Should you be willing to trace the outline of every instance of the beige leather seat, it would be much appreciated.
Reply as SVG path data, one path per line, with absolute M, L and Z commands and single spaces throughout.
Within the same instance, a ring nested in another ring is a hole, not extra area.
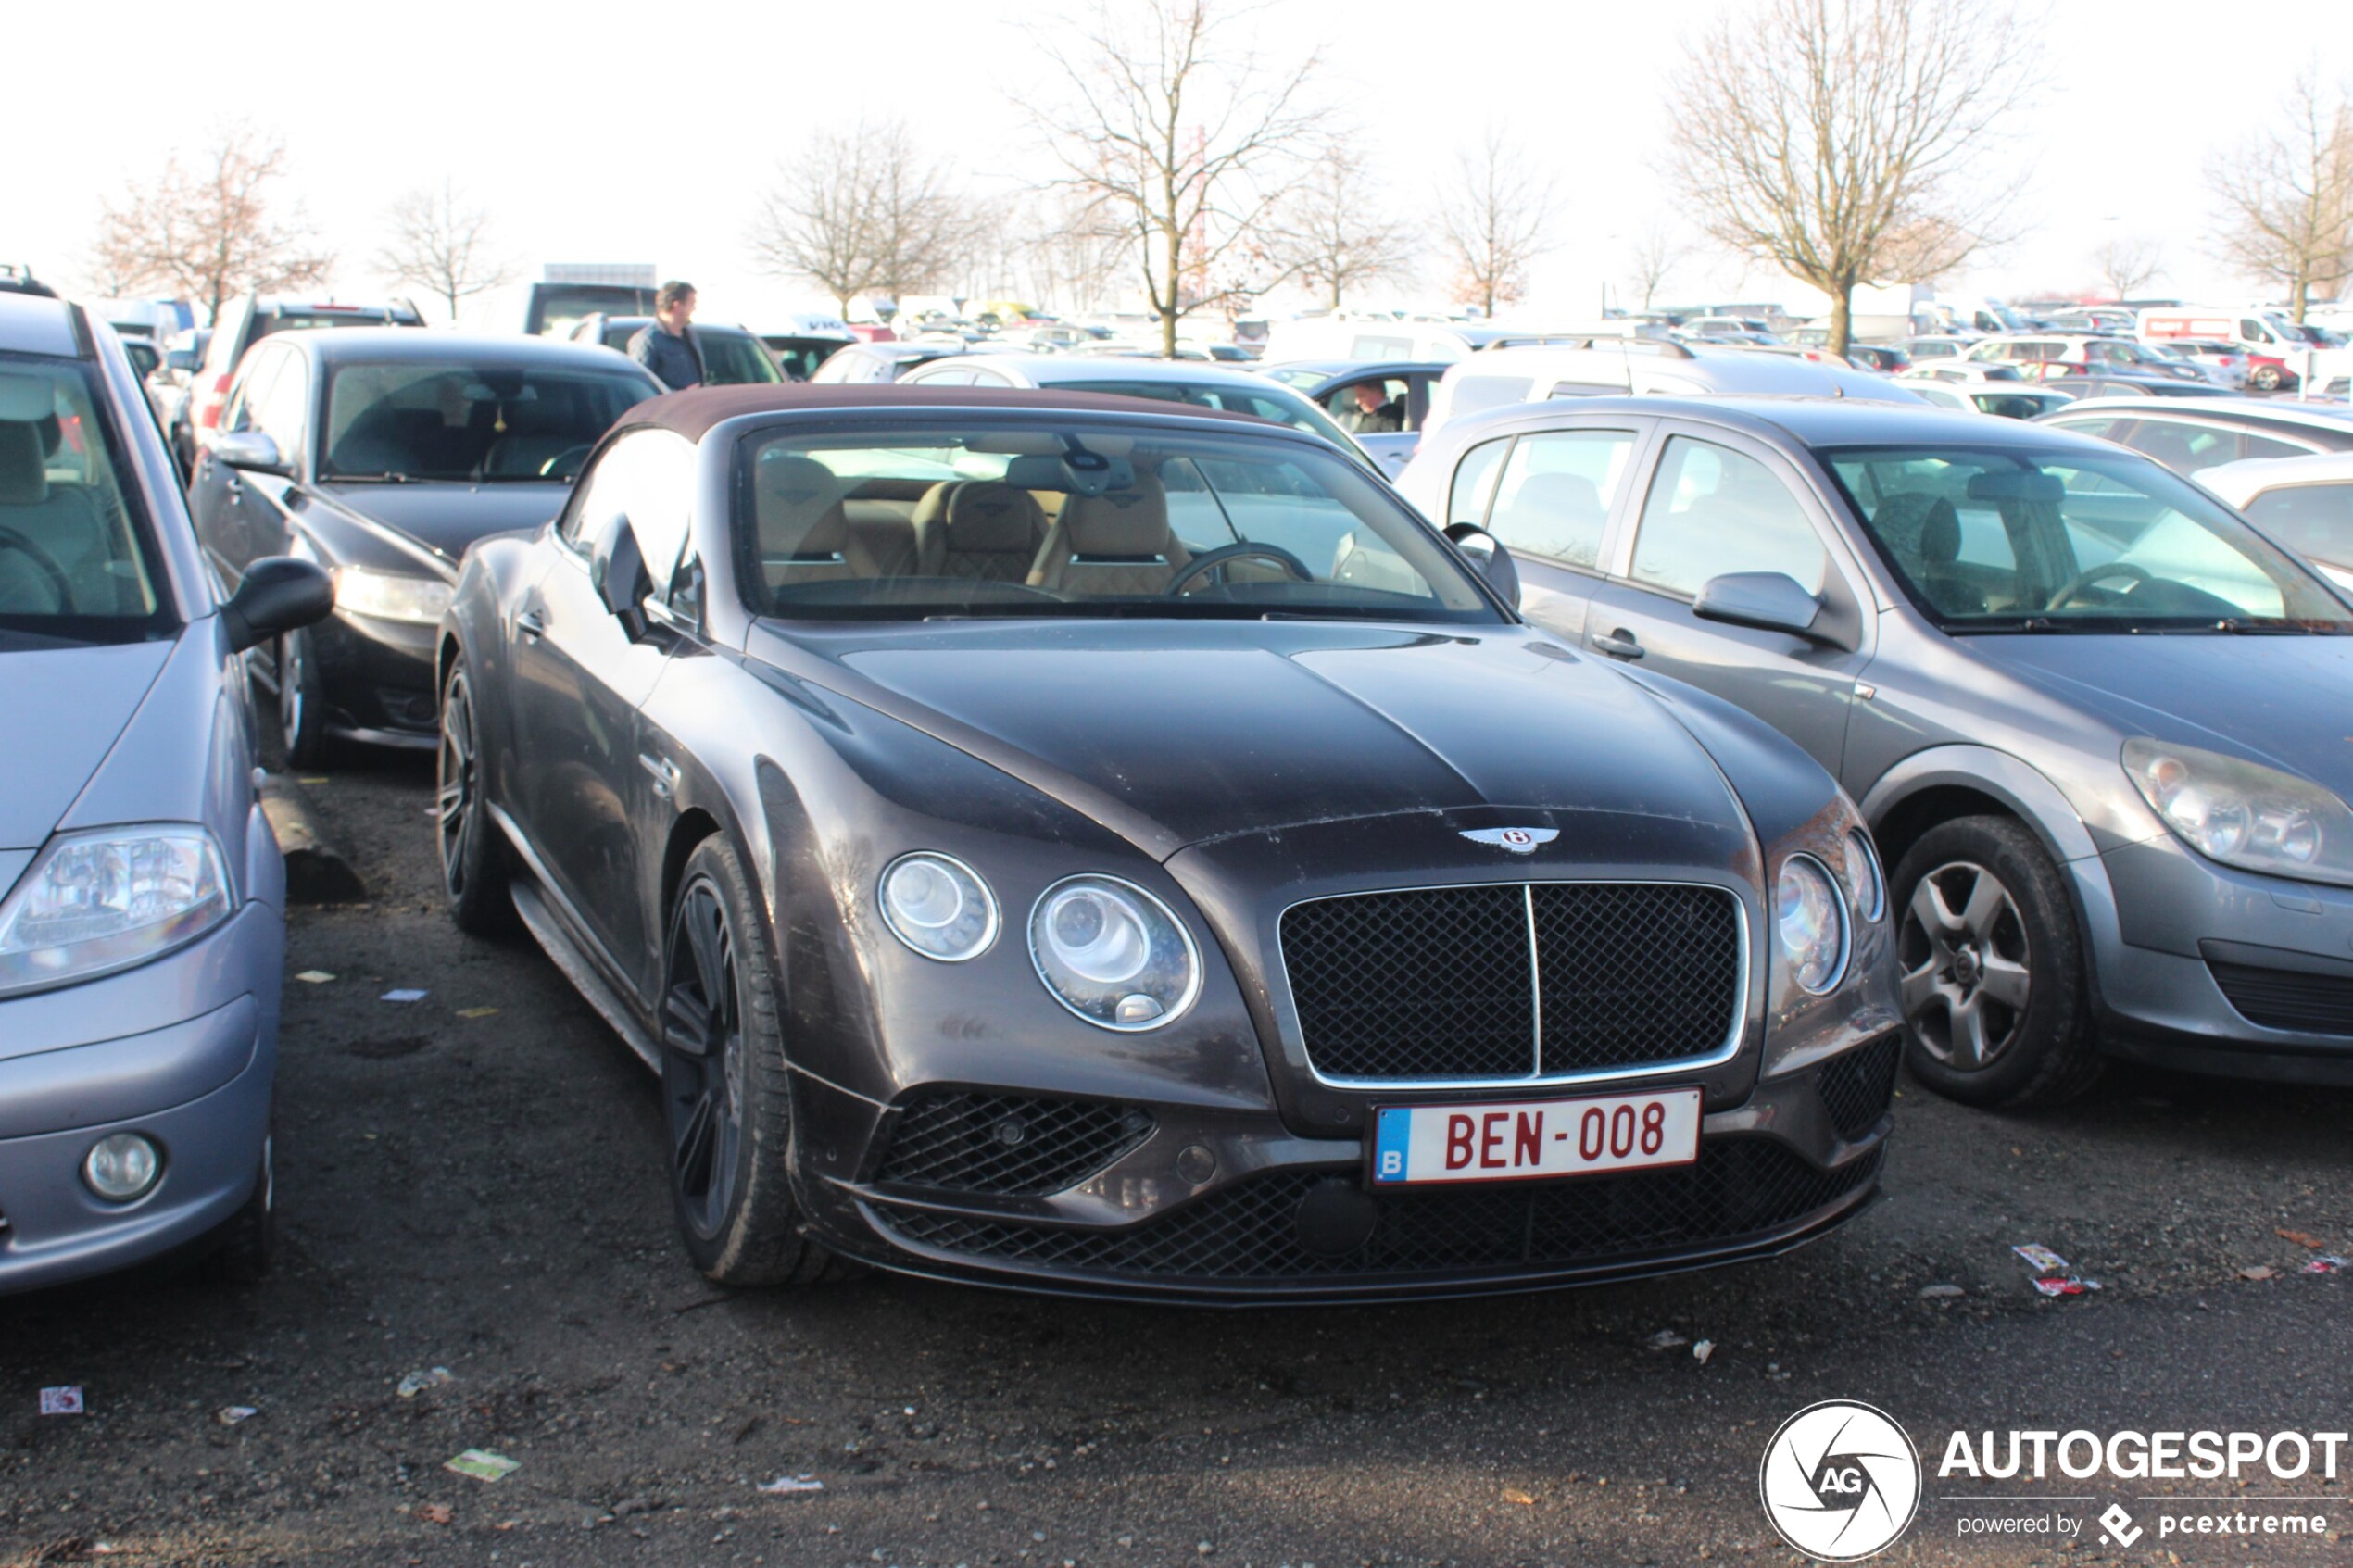
M 761 458 L 755 470 L 755 521 L 764 579 L 771 587 L 855 578 L 871 579 L 890 574 L 890 563 L 878 555 L 875 542 L 850 526 L 840 483 L 824 465 L 803 456 Z
M 937 484 L 917 506 L 913 519 L 916 556 L 915 575 L 993 583 L 1025 583 L 1037 561 L 1049 529 L 1043 512 L 1029 492 L 1000 482 L 971 481 Z
M 1067 497 L 1027 580 L 1034 585 L 1077 594 L 1134 596 L 1163 594 L 1191 558 L 1171 530 L 1164 490 L 1156 476 L 1139 470 L 1133 487 L 1091 497 L 1075 494 Z

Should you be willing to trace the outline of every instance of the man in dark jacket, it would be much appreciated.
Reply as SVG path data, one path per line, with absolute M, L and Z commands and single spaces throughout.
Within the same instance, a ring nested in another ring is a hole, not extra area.
M 631 358 L 645 367 L 671 391 L 700 385 L 707 377 L 701 351 L 690 323 L 697 302 L 697 292 L 689 282 L 674 280 L 662 283 L 655 295 L 655 320 L 631 337 L 626 350 Z

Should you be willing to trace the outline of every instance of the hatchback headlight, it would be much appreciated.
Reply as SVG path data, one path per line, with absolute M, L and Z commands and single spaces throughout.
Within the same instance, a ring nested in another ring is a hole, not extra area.
M 2208 859 L 2243 869 L 2305 880 L 2353 884 L 2353 812 L 2334 794 L 2300 777 L 2236 758 L 2142 737 L 2126 741 L 2122 753 L 2123 768 L 2148 803 L 2177 838 Z
M 347 565 L 333 571 L 335 600 L 338 610 L 370 618 L 417 624 L 437 625 L 449 607 L 452 596 L 451 584 L 439 579 L 383 572 Z
M 1129 1032 L 1151 1029 L 1176 1020 L 1193 1003 L 1201 985 L 1201 960 L 1189 934 L 1162 902 L 1138 886 L 1108 876 L 1082 875 L 1053 884 L 1036 903 L 1029 922 L 1029 946 L 1038 972 L 1056 999 L 1082 1019 L 1108 1029 Z
M 1802 989 L 1817 995 L 1830 991 L 1843 976 L 1845 961 L 1848 925 L 1844 907 L 1831 874 L 1810 856 L 1793 855 L 1785 860 L 1776 884 L 1775 926 L 1793 976 Z
M 879 899 L 887 925 L 904 944 L 922 955 L 944 961 L 960 962 L 978 956 L 993 943 L 1000 927 L 998 906 L 987 884 L 970 867 L 948 856 L 931 852 L 917 852 L 900 857 L 886 868 L 879 885 Z
M 87 979 L 138 965 L 192 940 L 229 918 L 233 902 L 220 852 L 208 831 L 194 825 L 158 824 L 109 829 L 59 838 L 51 843 L 0 908 L 0 995 Z

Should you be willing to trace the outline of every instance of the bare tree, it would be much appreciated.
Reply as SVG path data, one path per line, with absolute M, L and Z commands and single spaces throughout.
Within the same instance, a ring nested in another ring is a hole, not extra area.
M 2248 275 L 2286 286 L 2295 320 L 2302 322 L 2311 296 L 2353 279 L 2353 111 L 2342 88 L 2324 94 L 2309 70 L 2295 82 L 2275 124 L 2215 160 L 2208 169 L 2208 182 L 2227 215 L 2220 244 L 2223 257 Z
M 1680 232 L 1665 221 L 1655 220 L 1643 229 L 1628 256 L 1628 266 L 1643 311 L 1649 311 L 1665 282 L 1691 254 L 1691 247 Z
M 1291 277 L 1315 291 L 1331 309 L 1340 310 L 1349 289 L 1399 279 L 1411 273 L 1416 248 L 1411 225 L 1389 214 L 1392 209 L 1371 182 L 1363 157 L 1337 141 L 1271 217 L 1262 250 L 1276 277 Z
M 893 119 L 870 124 L 862 120 L 846 132 L 819 134 L 787 164 L 764 199 L 748 237 L 754 257 L 769 271 L 812 281 L 833 296 L 845 316 L 858 295 L 879 292 L 897 299 L 902 292 L 925 288 L 956 270 L 979 235 L 971 215 L 954 196 L 946 169 L 923 157 L 903 123 Z
M 453 320 L 463 299 L 510 282 L 512 270 L 492 251 L 489 238 L 491 224 L 486 210 L 465 200 L 450 180 L 445 179 L 438 191 L 423 186 L 399 196 L 387 210 L 388 237 L 375 262 L 386 279 L 432 291 L 443 299 Z
M 1438 194 L 1436 215 L 1440 236 L 1454 272 L 1454 296 L 1492 319 L 1498 305 L 1513 303 L 1524 295 L 1529 264 L 1552 246 L 1550 232 L 1558 206 L 1552 178 L 1531 166 L 1500 123 L 1490 123 L 1478 148 L 1460 155 L 1458 178 Z
M 188 166 L 174 154 L 154 178 L 135 183 L 122 205 L 106 204 L 94 253 L 99 272 L 124 286 L 169 286 L 181 296 L 204 302 L 216 317 L 229 296 L 248 291 L 271 292 L 321 282 L 333 259 L 319 248 L 298 208 L 283 221 L 274 212 L 276 188 L 287 174 L 283 144 L 241 123 L 228 127 Z
M 1117 213 L 1076 192 L 1058 190 L 1040 193 L 1034 209 L 1034 239 L 1026 251 L 1031 288 L 1039 300 L 1063 311 L 1101 307 L 1109 303 L 1118 280 L 1129 267 L 1134 243 L 1132 232 Z
M 2092 259 L 2102 280 L 2119 302 L 2130 298 L 2162 273 L 2162 246 L 2158 242 L 2145 237 L 2129 237 L 2119 235 L 2108 238 L 2094 251 Z
M 1216 0 L 1092 0 L 1089 9 L 1034 33 L 1038 46 L 1061 70 L 1064 91 L 1034 108 L 1035 121 L 1062 172 L 1054 182 L 1121 225 L 1160 328 L 1163 352 L 1176 353 L 1179 319 L 1229 291 L 1232 268 L 1262 237 L 1266 222 L 1321 145 L 1319 111 L 1309 101 L 1310 84 L 1322 66 L 1319 53 L 1271 69 L 1259 63 L 1252 36 L 1234 25 L 1249 14 Z
M 1691 41 L 1670 91 L 1667 176 L 1688 201 L 1702 229 L 1730 249 L 1768 263 L 1831 296 L 1831 350 L 1843 354 L 1850 342 L 1851 295 L 1858 284 L 1904 271 L 1916 282 L 1950 270 L 1989 240 L 2007 207 L 2003 186 L 1984 173 L 1994 135 L 2014 108 L 2036 87 L 2036 39 L 2000 0 L 1769 0 L 1724 16 Z

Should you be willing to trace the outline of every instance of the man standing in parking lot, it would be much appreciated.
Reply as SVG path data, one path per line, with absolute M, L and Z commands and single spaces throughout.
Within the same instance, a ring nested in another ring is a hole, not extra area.
M 690 283 L 674 279 L 661 284 L 656 294 L 654 321 L 633 335 L 626 349 L 631 358 L 645 367 L 671 391 L 682 390 L 703 383 L 706 368 L 690 323 L 697 301 L 697 292 Z

